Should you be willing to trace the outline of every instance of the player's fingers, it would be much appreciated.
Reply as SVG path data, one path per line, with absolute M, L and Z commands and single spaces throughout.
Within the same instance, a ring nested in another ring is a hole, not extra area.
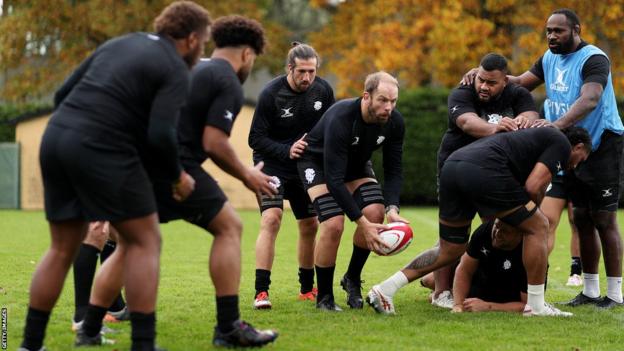
M 265 162 L 261 161 L 255 166 L 254 167 L 255 169 L 260 170 L 264 167 L 264 163 Z

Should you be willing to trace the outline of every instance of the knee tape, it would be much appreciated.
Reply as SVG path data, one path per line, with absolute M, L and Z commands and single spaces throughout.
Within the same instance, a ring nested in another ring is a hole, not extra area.
M 518 209 L 502 218 L 500 218 L 501 221 L 514 227 L 516 227 L 524 221 L 529 218 L 537 211 L 538 207 L 536 206 L 529 211 L 525 206 L 518 207 Z
M 331 194 L 327 193 L 318 197 L 313 201 L 313 205 L 318 217 L 319 223 L 321 223 L 335 216 L 343 215 L 343 211 Z
M 361 210 L 371 204 L 376 203 L 384 204 L 383 192 L 380 185 L 375 182 L 368 182 L 359 186 L 353 193 L 353 197 L 360 210 Z
M 446 224 L 439 223 L 439 232 L 440 238 L 452 243 L 461 244 L 468 242 L 470 227 L 470 225 L 459 227 L 453 227 L 445 225 Z

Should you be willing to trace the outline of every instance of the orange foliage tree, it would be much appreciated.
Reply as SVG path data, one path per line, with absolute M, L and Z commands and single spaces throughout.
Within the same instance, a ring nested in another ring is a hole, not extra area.
M 614 81 L 618 94 L 624 92 L 624 21 L 619 20 L 624 13 L 624 0 L 583 1 L 577 0 L 539 2 L 523 0 L 396 0 L 371 0 L 367 1 L 347 1 L 333 8 L 334 14 L 329 24 L 320 31 L 311 35 L 311 42 L 324 58 L 324 73 L 330 73 L 338 77 L 337 95 L 342 97 L 357 94 L 362 90 L 364 77 L 372 71 L 385 70 L 397 76 L 404 87 L 433 86 L 453 87 L 459 81 L 463 73 L 475 66 L 484 54 L 493 51 L 503 54 L 510 59 L 512 72 L 519 74 L 527 70 L 547 50 L 544 27 L 550 12 L 558 8 L 567 7 L 574 9 L 580 17 L 583 39 L 600 47 L 610 56 Z M 330 7 L 328 1 L 313 0 L 312 5 Z
M 50 0 L 40 1 L 18 0 L 5 0 L 0 26 L 0 70 L 6 78 L 2 93 L 2 100 L 13 102 L 27 102 L 47 96 L 57 88 L 71 71 L 99 45 L 111 38 L 128 32 L 139 31 L 152 31 L 152 21 L 171 0 L 137 0 L 129 1 L 107 0 Z M 213 19 L 226 14 L 241 14 L 261 21 L 267 33 L 269 45 L 267 52 L 258 59 L 257 67 L 268 67 L 273 73 L 283 69 L 283 55 L 288 49 L 288 30 L 275 22 L 265 19 L 268 3 L 248 0 L 230 1 L 208 0 L 195 0 L 209 10 Z M 210 54 L 210 44 L 206 52 Z

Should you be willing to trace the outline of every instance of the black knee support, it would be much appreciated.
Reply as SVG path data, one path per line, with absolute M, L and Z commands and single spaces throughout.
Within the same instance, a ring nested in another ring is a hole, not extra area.
M 343 215 L 343 211 L 331 194 L 327 193 L 318 197 L 313 201 L 313 205 L 318 217 L 320 223 L 335 216 Z
M 380 185 L 375 182 L 366 182 L 358 187 L 353 193 L 353 197 L 360 210 L 361 210 L 371 204 L 376 203 L 384 204 L 383 192 Z
M 462 244 L 468 242 L 470 227 L 470 225 L 459 227 L 453 227 L 445 225 L 446 224 L 439 223 L 439 234 L 440 238 L 452 243 L 458 244 Z
M 518 209 L 502 218 L 500 218 L 501 221 L 514 227 L 516 227 L 529 218 L 536 212 L 538 207 L 536 206 L 529 211 L 525 206 L 518 207 Z

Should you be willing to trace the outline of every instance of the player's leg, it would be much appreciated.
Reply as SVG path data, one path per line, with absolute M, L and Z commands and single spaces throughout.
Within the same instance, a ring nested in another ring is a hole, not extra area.
M 574 223 L 573 214 L 573 207 L 571 202 L 568 202 L 567 207 L 568 220 L 571 230 L 570 249 L 571 263 L 570 270 L 570 274 L 566 286 L 583 286 L 582 269 L 582 264 L 580 254 L 580 249 L 579 234 L 577 229 Z
M 256 256 L 255 285 L 254 303 L 253 306 L 257 309 L 270 309 L 272 305 L 269 299 L 270 280 L 275 251 L 275 243 L 281 224 L 283 213 L 283 203 L 285 195 L 285 184 L 284 179 L 274 176 L 275 172 L 266 167 L 262 171 L 273 176 L 273 183 L 278 192 L 275 196 L 271 196 L 263 194 L 257 197 L 258 203 L 260 208 L 261 216 L 260 230 L 256 242 L 255 252 Z
M 364 234 L 360 229 L 356 229 L 353 238 L 353 248 L 347 271 L 343 276 L 340 283 L 342 287 L 347 293 L 347 303 L 351 308 L 360 309 L 364 306 L 361 291 L 361 274 L 365 264 L 371 252 L 368 248 L 365 239 Z M 361 210 L 363 215 L 372 223 L 383 223 L 385 215 L 384 213 L 383 192 L 380 186 L 374 178 L 367 177 L 354 180 L 346 183 L 347 187 L 352 193 L 355 200 Z
M 447 265 L 460 258 L 465 249 L 470 233 L 470 226 L 472 219 L 476 213 L 476 207 L 468 201 L 469 196 L 463 196 L 464 188 L 471 189 L 471 184 L 462 185 L 459 180 L 471 180 L 465 175 L 472 175 L 476 185 L 483 182 L 475 172 L 463 170 L 458 162 L 446 162 L 441 171 L 440 178 L 439 244 L 422 252 L 402 269 L 371 289 L 367 296 L 367 302 L 379 313 L 394 314 L 393 297 L 399 289 L 416 279 Z
M 24 335 L 21 347 L 30 350 L 39 350 L 42 346 L 46 328 L 50 314 L 62 290 L 66 276 L 87 230 L 86 222 L 75 220 L 70 221 L 50 222 L 51 245 L 36 269 L 31 282 L 30 289 L 29 305 L 24 330 Z
M 256 330 L 249 324 L 240 319 L 240 315 L 238 298 L 240 282 L 241 262 L 241 253 L 242 221 L 229 202 L 225 202 L 220 210 L 206 227 L 215 237 L 212 245 L 209 262 L 210 276 L 215 286 L 217 313 L 217 323 L 212 341 L 215 346 L 236 347 L 248 347 L 261 346 L 277 339 L 277 333 L 270 330 Z
M 129 320 L 129 313 L 123 297 L 121 291 L 119 293 L 108 310 L 104 320 L 106 322 L 110 322 L 115 323 Z M 100 255 L 100 264 L 103 264 L 116 250 L 118 239 L 118 234 L 115 228 L 109 225 L 109 237 L 104 246 Z
M 535 314 L 543 314 L 546 307 L 544 299 L 544 289 L 546 277 L 548 251 L 547 247 L 548 237 L 548 220 L 535 203 L 530 202 L 525 205 L 497 214 L 497 216 L 502 221 L 516 228 L 524 235 L 523 240 L 523 263 L 526 269 L 528 286 L 527 290 L 528 296 L 527 304 Z
M 260 206 L 262 212 L 261 217 L 260 231 L 257 238 L 255 250 L 256 256 L 255 285 L 254 308 L 259 309 L 271 309 L 271 305 L 268 294 L 271 280 L 270 279 L 275 252 L 275 241 L 281 225 L 282 213 L 282 199 L 277 200 L 271 199 L 266 195 L 262 195 Z M 279 203 L 279 207 L 269 207 L 274 206 Z
M 624 145 L 624 137 L 605 130 L 599 149 L 592 155 L 591 172 L 595 175 L 601 175 L 600 182 L 588 182 L 591 189 L 591 217 L 598 232 L 601 241 L 607 280 L 607 292 L 602 301 L 597 304 L 598 307 L 607 308 L 619 306 L 624 306 L 622 295 L 622 267 L 623 253 L 622 242 L 617 219 L 617 210 L 620 197 L 624 168 L 622 161 Z M 589 179 L 599 179 L 595 176 Z
M 75 310 L 72 325 L 72 330 L 76 331 L 79 327 L 86 313 L 88 307 L 90 294 L 96 269 L 98 257 L 105 245 L 108 237 L 108 226 L 105 221 L 97 221 L 89 223 L 89 227 L 85 238 L 80 247 L 77 255 L 73 263 L 74 293 Z
M 298 274 L 300 286 L 299 299 L 302 300 L 316 300 L 317 291 L 314 287 L 314 252 L 316 240 L 316 236 L 319 226 L 317 216 L 307 217 L 308 218 L 297 219 L 297 223 L 299 234 L 297 252 L 299 267 Z
M 286 181 L 285 188 L 285 196 L 289 201 L 291 208 L 296 219 L 299 233 L 297 252 L 299 266 L 298 273 L 300 286 L 300 290 L 298 298 L 303 301 L 308 300 L 315 301 L 318 292 L 314 285 L 314 253 L 316 241 L 316 236 L 319 225 L 317 216 L 313 205 L 298 176 Z
M 307 191 L 313 204 L 318 216 L 319 224 L 318 239 L 315 247 L 314 258 L 318 289 L 317 302 L 317 308 L 335 311 L 342 311 L 335 303 L 333 289 L 333 280 L 336 262 L 337 253 L 344 227 L 344 215 L 341 208 L 329 192 L 325 184 L 320 184 L 309 188 Z
M 578 229 L 580 254 L 583 270 L 583 290 L 576 296 L 565 304 L 571 306 L 577 306 L 586 304 L 599 302 L 600 298 L 599 271 L 599 264 L 601 253 L 601 249 L 599 237 L 587 206 L 582 208 L 575 204 L 580 203 L 574 199 L 575 206 L 573 213 L 574 226 Z
M 550 255 L 554 247 L 555 239 L 556 235 L 556 231 L 560 221 L 560 217 L 562 212 L 565 207 L 567 202 L 565 198 L 561 198 L 550 196 L 547 194 L 540 205 L 540 209 L 547 219 L 549 224 L 548 230 L 547 245 L 548 254 Z
M 621 238 L 617 221 L 617 211 L 592 211 L 592 218 L 595 224 L 601 240 L 603 256 L 607 278 L 607 292 L 605 297 L 597 305 L 598 307 L 609 308 L 619 306 L 624 306 L 624 302 L 622 296 L 622 259 L 623 251 Z
M 81 176 L 75 169 L 79 167 L 75 161 L 81 158 L 81 147 L 77 140 L 81 140 L 80 136 L 72 131 L 62 129 L 53 125 L 48 125 L 42 139 L 40 151 L 40 161 L 44 191 L 46 217 L 49 222 L 51 237 L 51 245 L 35 270 L 30 288 L 29 303 L 24 330 L 22 348 L 29 350 L 41 350 L 50 314 L 60 294 L 68 271 L 83 240 L 87 230 L 87 223 L 82 220 L 84 213 L 75 188 L 75 176 Z
M 454 267 L 456 266 L 456 262 L 452 262 L 452 263 L 434 271 L 433 273 L 434 283 L 434 290 L 431 295 L 431 301 L 432 305 L 444 308 L 452 309 L 453 307 L 452 282 L 454 274 Z
M 170 220 L 181 218 L 213 234 L 214 238 L 210 252 L 209 261 L 209 270 L 211 279 L 215 287 L 216 299 L 216 314 L 217 324 L 214 329 L 213 344 L 217 346 L 233 347 L 244 346 L 250 347 L 263 345 L 274 340 L 278 335 L 271 331 L 259 331 L 240 319 L 239 304 L 239 292 L 241 265 L 241 251 L 242 221 L 216 182 L 199 164 L 189 163 L 183 165 L 185 169 L 195 180 L 195 190 L 184 202 L 172 201 L 170 185 L 160 183 L 154 184 L 162 220 Z

